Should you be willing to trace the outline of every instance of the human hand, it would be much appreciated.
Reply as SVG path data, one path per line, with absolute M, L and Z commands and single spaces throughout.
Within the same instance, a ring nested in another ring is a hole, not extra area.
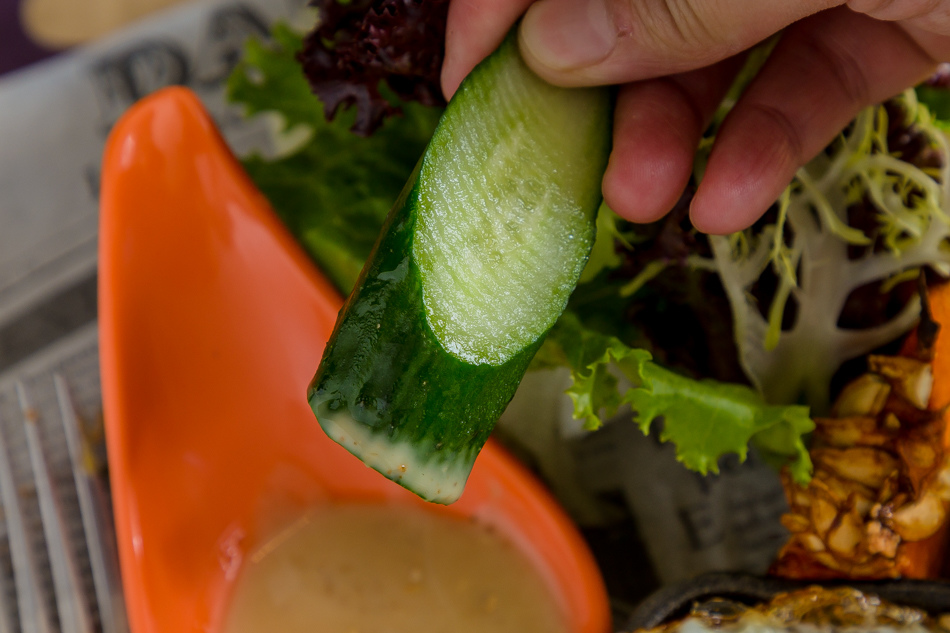
M 525 14 L 518 34 L 522 53 L 530 68 L 552 83 L 567 86 L 621 84 L 616 104 L 613 149 L 603 183 L 605 202 L 620 215 L 634 222 L 654 222 L 670 210 L 688 183 L 698 142 L 744 59 L 743 51 L 785 28 L 772 55 L 723 122 L 689 211 L 693 224 L 703 232 L 722 234 L 746 228 L 762 215 L 788 185 L 797 169 L 822 150 L 861 108 L 886 99 L 927 78 L 941 61 L 950 60 L 950 0 L 609 0 L 451 0 L 442 83 L 447 98 L 452 95 L 465 75 L 499 44 L 520 15 Z

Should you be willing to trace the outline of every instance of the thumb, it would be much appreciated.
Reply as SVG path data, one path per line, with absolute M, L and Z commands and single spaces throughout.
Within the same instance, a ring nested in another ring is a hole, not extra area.
M 681 72 L 706 66 L 731 56 L 763 40 L 799 19 L 844 2 L 839 0 L 539 0 L 530 7 L 519 30 L 522 55 L 535 72 L 552 83 L 568 86 L 616 84 Z

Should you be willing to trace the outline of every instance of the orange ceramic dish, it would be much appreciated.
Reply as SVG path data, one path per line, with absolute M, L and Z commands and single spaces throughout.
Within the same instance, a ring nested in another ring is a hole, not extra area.
M 304 396 L 342 301 L 290 237 L 235 160 L 193 93 L 174 87 L 151 96 L 129 111 L 113 130 L 104 156 L 100 237 L 100 304 L 101 364 L 110 468 L 122 572 L 133 633 L 194 633 L 218 630 L 242 557 L 281 520 L 327 499 L 426 504 L 366 467 L 323 435 Z M 604 633 L 610 629 L 605 589 L 592 557 L 571 523 L 535 480 L 496 445 L 489 444 L 480 456 L 461 501 L 447 508 L 428 506 L 430 510 L 474 517 L 500 530 L 524 550 L 555 589 L 576 633 Z

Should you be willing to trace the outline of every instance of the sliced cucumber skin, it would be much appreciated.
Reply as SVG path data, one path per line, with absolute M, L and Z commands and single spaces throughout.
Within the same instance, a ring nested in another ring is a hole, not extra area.
M 371 467 L 430 501 L 450 503 L 458 498 L 477 455 L 512 397 L 547 331 L 500 364 L 470 363 L 444 349 L 429 324 L 423 303 L 423 281 L 412 251 L 420 202 L 419 167 L 396 203 L 353 292 L 345 303 L 307 395 L 312 409 L 326 432 Z M 379 455 L 379 446 L 410 447 L 411 458 L 402 461 Z M 606 166 L 610 131 L 609 120 L 604 122 L 603 153 L 590 159 L 600 161 L 599 172 Z M 592 237 L 594 212 L 599 202 L 599 179 L 592 200 L 590 233 Z
M 460 469 L 467 473 L 518 385 L 539 345 L 540 340 L 501 366 L 468 364 L 446 352 L 436 339 L 423 314 L 421 282 L 418 269 L 409 254 L 414 224 L 415 187 L 411 189 L 403 209 L 394 217 L 358 285 L 345 304 L 308 395 L 317 420 L 332 420 L 341 412 L 376 435 L 384 436 L 390 443 L 405 442 L 417 448 L 419 462 L 446 462 L 446 468 Z M 461 493 L 465 480 L 421 492 L 418 486 L 408 486 L 429 500 L 451 502 Z M 368 466 L 401 483 L 411 484 L 411 474 L 402 482 L 404 473 L 391 465 L 378 467 L 368 456 L 357 454 Z M 331 431 L 330 438 L 340 441 Z

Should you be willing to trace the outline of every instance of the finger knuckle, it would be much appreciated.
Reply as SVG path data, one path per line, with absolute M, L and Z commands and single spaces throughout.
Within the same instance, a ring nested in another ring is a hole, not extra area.
M 791 164 L 800 165 L 804 163 L 804 143 L 798 127 L 785 111 L 775 105 L 764 103 L 754 103 L 749 105 L 750 110 L 747 115 L 747 119 L 758 118 L 764 123 L 763 128 L 767 131 L 766 136 L 771 139 L 772 153 L 783 153 Z
M 661 50 L 670 50 L 688 53 L 707 53 L 710 48 L 722 43 L 722 29 L 716 28 L 716 22 L 709 10 L 710 3 L 705 3 L 700 0 L 651 0 L 643 2 L 632 0 L 629 5 L 637 24 L 655 41 L 660 45 Z
M 876 19 L 890 21 L 900 21 L 920 18 L 938 13 L 945 3 L 944 0 L 849 0 L 847 4 L 852 11 L 865 14 Z
M 861 62 L 849 51 L 827 40 L 811 37 L 806 37 L 803 42 L 803 54 L 810 58 L 809 62 L 816 72 L 823 71 L 829 75 L 828 87 L 832 89 L 839 91 L 845 103 L 855 107 L 861 107 L 870 103 L 871 88 Z
M 801 131 L 789 114 L 778 105 L 764 102 L 757 102 L 744 104 L 743 120 L 749 127 L 759 131 L 758 138 L 762 140 L 758 150 L 763 152 L 756 164 L 774 166 L 782 165 L 793 165 L 797 167 L 804 164 L 804 142 Z

